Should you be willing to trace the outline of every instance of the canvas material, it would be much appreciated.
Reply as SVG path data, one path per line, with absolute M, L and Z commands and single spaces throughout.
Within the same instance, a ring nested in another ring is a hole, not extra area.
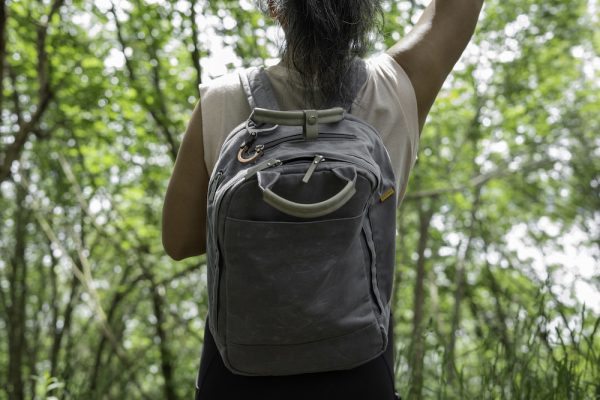
M 348 112 L 340 122 L 318 125 L 318 139 L 305 140 L 302 126 L 282 126 L 258 133 L 252 145 L 264 144 L 263 155 L 250 163 L 240 163 L 237 158 L 239 147 L 249 139 L 245 121 L 230 133 L 224 143 L 209 182 L 207 213 L 207 269 L 209 304 L 209 327 L 224 363 L 233 373 L 251 376 L 300 374 L 353 368 L 377 357 L 385 351 L 394 272 L 397 193 L 392 191 L 396 182 L 389 155 L 375 128 Z M 262 195 L 266 185 L 281 197 L 297 203 L 309 204 L 321 202 L 336 195 L 353 177 L 355 192 L 343 206 L 324 215 L 309 218 L 290 215 L 266 203 Z M 251 68 L 240 74 L 251 107 L 279 109 L 263 69 Z M 307 184 L 301 181 L 317 153 L 326 159 L 315 168 Z M 360 86 L 361 79 L 355 79 L 355 93 Z M 358 64 L 354 77 L 361 75 Z M 349 110 L 351 104 L 338 104 Z

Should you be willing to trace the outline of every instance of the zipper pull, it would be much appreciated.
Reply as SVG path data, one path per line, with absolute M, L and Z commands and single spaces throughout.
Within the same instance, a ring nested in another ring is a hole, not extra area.
M 258 172 L 263 170 L 267 168 L 278 166 L 282 164 L 282 160 L 272 158 L 264 161 L 263 162 L 256 165 L 247 169 L 243 179 L 247 179 L 251 177 Z
M 302 182 L 307 183 L 309 183 L 308 182 L 319 163 L 325 160 L 323 156 L 321 155 L 316 155 L 313 160 L 307 171 L 302 179 Z

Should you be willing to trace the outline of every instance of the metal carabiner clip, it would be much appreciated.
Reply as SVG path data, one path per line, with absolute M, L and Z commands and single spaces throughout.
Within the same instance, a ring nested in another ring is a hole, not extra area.
M 248 133 L 248 137 L 242 144 L 238 152 L 237 157 L 238 161 L 242 163 L 247 163 L 252 161 L 261 156 L 263 152 L 264 145 L 260 144 L 254 147 L 255 153 L 249 158 L 244 158 L 244 153 L 248 151 L 251 145 L 256 139 L 259 133 L 272 131 L 278 128 L 278 124 L 268 128 L 258 129 L 255 123 L 252 119 L 248 119 L 245 128 Z
M 261 156 L 262 156 L 263 152 L 264 145 L 259 145 L 255 146 L 254 153 L 250 158 L 244 158 L 243 153 L 244 153 L 249 149 L 249 145 L 243 145 L 238 152 L 237 157 L 238 161 L 242 163 L 247 163 L 252 161 L 256 159 Z

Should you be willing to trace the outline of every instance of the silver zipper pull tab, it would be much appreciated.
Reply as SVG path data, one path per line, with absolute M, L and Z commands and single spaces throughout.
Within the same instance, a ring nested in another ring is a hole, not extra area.
M 319 163 L 325 160 L 322 155 L 316 155 L 313 160 L 311 164 L 305 174 L 302 180 L 302 182 L 307 183 L 309 183 L 308 182 Z

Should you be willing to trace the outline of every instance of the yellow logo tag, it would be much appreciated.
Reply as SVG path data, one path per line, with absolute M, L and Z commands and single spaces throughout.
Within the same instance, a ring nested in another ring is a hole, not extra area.
M 380 198 L 380 202 L 384 202 L 387 199 L 393 194 L 395 193 L 393 186 L 392 188 L 388 189 Z

